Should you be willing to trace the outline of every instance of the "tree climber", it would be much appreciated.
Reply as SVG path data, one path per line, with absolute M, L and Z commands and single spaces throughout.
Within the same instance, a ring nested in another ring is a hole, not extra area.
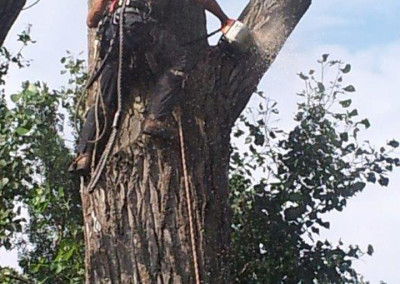
M 163 14 L 166 8 L 161 5 L 168 1 L 150 0 L 126 0 L 124 19 L 124 47 L 123 57 L 129 67 L 120 74 L 125 78 L 129 74 L 138 73 L 138 65 L 142 71 L 147 68 L 156 80 L 147 116 L 144 121 L 143 130 L 144 134 L 166 138 L 171 134 L 166 124 L 165 119 L 171 112 L 186 75 L 185 49 L 179 45 L 174 35 L 163 27 Z M 113 41 L 118 41 L 119 18 L 122 0 L 94 0 L 87 17 L 87 24 L 89 28 L 96 28 L 102 20 L 104 22 L 98 33 L 102 34 L 100 46 L 100 58 L 104 60 L 104 65 L 101 69 L 100 80 L 100 94 L 101 107 L 93 105 L 89 108 L 85 121 L 80 134 L 78 145 L 78 155 L 67 170 L 72 171 L 86 172 L 90 169 L 93 151 L 95 146 L 95 140 L 99 140 L 97 148 L 101 151 L 109 136 L 114 116 L 117 110 L 118 76 L 118 44 L 113 44 Z M 219 19 L 221 23 L 221 30 L 224 34 L 235 21 L 228 18 L 215 0 L 193 0 L 201 5 Z M 123 96 L 129 95 L 129 86 L 124 83 L 122 89 Z

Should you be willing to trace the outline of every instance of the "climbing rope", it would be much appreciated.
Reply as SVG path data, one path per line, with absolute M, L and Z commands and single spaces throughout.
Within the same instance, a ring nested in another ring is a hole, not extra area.
M 201 284 L 200 277 L 200 273 L 196 246 L 196 242 L 194 226 L 194 220 L 191 195 L 189 181 L 187 166 L 185 150 L 184 136 L 182 128 L 181 118 L 181 114 L 179 111 L 178 116 L 178 123 L 179 133 L 180 145 L 182 165 L 184 177 L 185 191 L 187 207 L 189 220 L 189 228 L 191 243 L 191 247 L 194 267 L 195 277 L 195 284 Z
M 92 192 L 97 184 L 104 169 L 109 156 L 111 152 L 115 142 L 117 136 L 119 123 L 120 118 L 122 109 L 122 87 L 123 65 L 124 41 L 124 17 L 126 5 L 127 0 L 123 0 L 122 5 L 120 10 L 119 27 L 119 53 L 118 64 L 117 99 L 117 110 L 115 114 L 112 126 L 112 130 L 105 148 L 98 162 L 97 166 L 91 175 L 91 179 L 88 185 L 88 191 Z

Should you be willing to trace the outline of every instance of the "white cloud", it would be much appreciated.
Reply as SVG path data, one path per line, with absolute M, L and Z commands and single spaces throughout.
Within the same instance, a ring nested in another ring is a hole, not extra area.
M 346 15 L 344 14 L 362 15 L 364 16 L 373 14 L 377 16 L 394 17 L 396 13 L 400 7 L 399 1 L 395 0 L 350 0 L 352 1 L 344 0 L 325 0 L 321 1 L 313 1 L 311 8 L 316 11 L 320 14 L 339 14 Z
M 18 268 L 18 259 L 17 254 L 15 251 L 9 252 L 4 250 L 6 249 L 1 248 L 0 251 L 0 266 L 7 267 L 7 266 L 9 267 Z

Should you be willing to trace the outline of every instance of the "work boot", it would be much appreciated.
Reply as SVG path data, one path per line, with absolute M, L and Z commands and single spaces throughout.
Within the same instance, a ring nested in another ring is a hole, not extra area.
M 81 175 L 85 175 L 89 173 L 91 164 L 91 157 L 92 155 L 88 153 L 84 153 L 86 154 L 79 154 L 71 164 L 68 168 L 68 172 L 73 173 L 77 173 Z
M 177 137 L 177 132 L 170 123 L 163 119 L 158 119 L 153 115 L 151 115 L 145 119 L 143 127 L 143 133 L 154 137 L 158 137 L 164 139 L 172 139 L 176 137 Z

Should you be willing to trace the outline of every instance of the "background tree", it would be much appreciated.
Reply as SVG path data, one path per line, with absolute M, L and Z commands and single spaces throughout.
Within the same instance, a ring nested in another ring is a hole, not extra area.
M 271 127 L 271 115 L 278 113 L 272 101 L 266 109 L 265 104 L 260 104 L 259 109 L 248 109 L 247 113 L 241 116 L 233 135 L 241 144 L 245 143 L 245 149 L 233 146 L 231 165 L 231 204 L 233 211 L 232 258 L 231 262 L 234 279 L 237 283 L 364 283 L 353 267 L 353 262 L 365 254 L 372 255 L 374 251 L 371 245 L 362 250 L 356 244 L 345 248 L 343 242 L 335 244 L 318 236 L 321 230 L 330 228 L 330 223 L 324 220 L 324 215 L 333 211 L 341 211 L 347 206 L 347 201 L 365 188 L 367 182 L 378 183 L 382 186 L 388 186 L 388 175 L 396 166 L 400 166 L 400 160 L 394 157 L 394 149 L 400 145 L 397 141 L 391 140 L 377 151 L 366 141 L 359 141 L 358 137 L 361 130 L 371 127 L 368 119 L 359 119 L 357 109 L 352 108 L 352 95 L 355 89 L 352 85 L 343 85 L 344 76 L 350 71 L 351 66 L 335 60 L 328 61 L 328 55 L 324 55 L 319 61 L 321 73 L 311 70 L 305 74 L 298 74 L 305 84 L 305 90 L 299 94 L 298 110 L 294 117 L 295 125 L 288 133 Z
M 77 92 L 86 78 L 81 60 L 63 60 L 71 76 L 69 84 L 61 90 L 50 90 L 45 83 L 38 82 L 34 83 L 24 82 L 21 92 L 6 96 L 2 87 L 0 91 L 0 240 L 0 246 L 8 250 L 19 250 L 19 263 L 23 271 L 21 276 L 12 269 L 0 268 L 0 283 L 60 283 L 82 283 L 84 274 L 83 259 L 84 254 L 80 195 L 75 189 L 78 185 L 78 180 L 73 178 L 66 173 L 66 168 L 70 159 L 70 150 L 65 145 L 63 134 L 66 110 L 74 104 L 71 96 Z M 25 67 L 26 63 L 20 53 L 13 55 L 3 47 L 0 47 L 0 87 L 4 83 L 3 79 L 9 68 L 10 63 L 18 64 L 19 67 Z M 29 34 L 24 32 L 18 37 L 25 45 L 31 41 Z

